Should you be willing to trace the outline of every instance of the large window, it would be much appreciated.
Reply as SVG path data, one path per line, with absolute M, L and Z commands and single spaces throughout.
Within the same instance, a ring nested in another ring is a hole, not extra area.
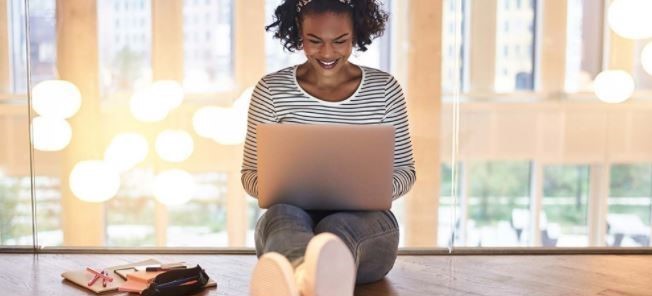
M 273 10 L 282 0 L 255 0 L 256 7 L 233 0 L 195 0 L 173 1 L 125 0 L 72 1 L 58 7 L 55 0 L 30 0 L 30 18 L 25 19 L 25 0 L 8 0 L 5 19 L 0 19 L 0 29 L 7 29 L 0 47 L 0 97 L 0 246 L 30 245 L 72 247 L 253 247 L 253 229 L 263 210 L 243 191 L 240 178 L 246 111 L 252 89 L 244 89 L 264 74 L 305 61 L 302 52 L 290 54 L 259 25 L 272 23 Z M 652 84 L 652 76 L 644 66 L 643 50 L 652 40 L 617 38 L 605 22 L 607 4 L 600 1 L 472 0 L 432 1 L 442 9 L 424 16 L 406 1 L 380 1 L 391 14 L 386 33 L 363 53 L 353 53 L 351 62 L 388 71 L 400 81 L 406 94 L 417 166 L 417 189 L 392 204 L 401 228 L 401 247 L 436 247 L 525 247 L 650 246 L 652 215 L 652 130 L 652 106 L 645 97 Z M 39 113 L 34 94 L 35 85 L 45 80 L 67 78 L 81 90 L 81 110 L 66 118 L 52 118 Z M 615 105 L 600 102 L 594 92 L 594 78 L 605 69 L 623 69 L 632 75 L 639 99 Z M 434 85 L 426 93 L 418 87 L 429 73 L 440 74 L 442 96 Z M 413 21 L 442 11 L 437 25 L 423 27 Z M 33 152 L 30 148 L 28 107 L 47 121 L 33 120 Z M 84 12 L 84 18 L 66 19 L 80 10 L 97 8 L 97 14 Z M 40 146 L 43 139 L 62 141 L 57 149 Z M 441 24 L 441 44 L 428 39 Z M 243 46 L 242 53 L 234 51 L 240 42 L 262 46 Z M 177 82 L 152 80 L 169 75 Z M 33 106 L 26 106 L 30 86 Z M 420 71 L 421 63 L 437 62 Z M 90 72 L 99 61 L 98 73 Z M 266 13 L 250 12 L 261 7 Z

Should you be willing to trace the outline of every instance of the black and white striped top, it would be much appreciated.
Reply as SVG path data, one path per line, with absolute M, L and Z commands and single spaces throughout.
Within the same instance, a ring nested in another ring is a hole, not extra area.
M 372 124 L 389 123 L 394 125 L 396 130 L 393 184 L 393 198 L 395 199 L 407 193 L 415 182 L 416 176 L 404 94 L 399 84 L 392 75 L 373 68 L 362 67 L 362 81 L 354 94 L 345 100 L 337 102 L 330 102 L 318 99 L 305 92 L 299 85 L 296 79 L 296 65 L 265 76 L 258 83 L 252 95 L 248 113 L 248 123 L 242 170 L 242 183 L 246 192 L 253 197 L 258 197 L 257 178 L 257 155 L 256 126 L 261 123 L 291 123 L 314 124 L 330 123 L 345 124 Z

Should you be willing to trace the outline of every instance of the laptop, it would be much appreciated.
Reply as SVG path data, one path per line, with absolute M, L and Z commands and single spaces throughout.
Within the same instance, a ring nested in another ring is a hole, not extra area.
M 394 140 L 395 128 L 390 124 L 367 125 L 322 124 L 259 124 L 257 128 L 258 170 L 258 203 L 261 208 L 267 208 L 278 203 L 291 204 L 307 210 L 387 210 L 391 208 L 393 184 Z

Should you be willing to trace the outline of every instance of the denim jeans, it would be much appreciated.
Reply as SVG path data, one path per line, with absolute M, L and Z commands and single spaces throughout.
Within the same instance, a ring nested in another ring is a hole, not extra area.
M 287 257 L 295 266 L 302 262 L 307 245 L 311 238 L 317 234 L 324 232 L 330 232 L 341 238 L 351 251 L 357 267 L 357 284 L 368 283 L 382 279 L 392 268 L 396 259 L 399 240 L 399 230 L 397 221 L 391 211 L 316 211 L 304 210 L 295 206 L 284 204 L 278 204 L 269 208 L 257 222 L 255 234 L 256 251 L 259 257 L 263 254 L 269 252 L 277 252 Z

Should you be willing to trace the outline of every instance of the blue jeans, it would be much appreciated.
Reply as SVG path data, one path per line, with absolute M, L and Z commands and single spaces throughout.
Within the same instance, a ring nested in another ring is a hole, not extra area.
M 396 259 L 399 240 L 399 228 L 395 216 L 389 211 L 318 211 L 304 210 L 295 206 L 284 204 L 278 204 L 269 208 L 258 221 L 256 226 L 255 237 L 257 256 L 270 252 L 277 252 L 287 257 L 295 266 L 302 262 L 307 245 L 311 238 L 322 232 L 330 232 L 341 238 L 351 251 L 357 267 L 357 284 L 368 283 L 382 279 L 392 268 Z

